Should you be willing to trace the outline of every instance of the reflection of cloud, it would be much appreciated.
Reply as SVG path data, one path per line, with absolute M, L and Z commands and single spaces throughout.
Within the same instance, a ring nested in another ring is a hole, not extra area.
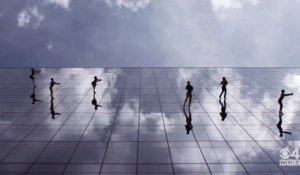
M 289 74 L 285 75 L 285 76 L 283 80 L 283 84 L 290 88 L 300 88 L 300 75 L 294 74 Z
M 103 1 L 108 5 L 111 7 L 116 6 L 119 8 L 124 7 L 131 10 L 131 11 L 135 12 L 146 7 L 150 2 L 150 0 L 101 0 Z
M 293 92 L 293 93 L 300 93 L 300 75 L 295 74 L 291 74 L 289 73 L 287 74 L 286 74 L 282 81 L 282 84 L 289 88 L 293 88 L 293 91 L 295 90 L 297 92 Z M 285 119 L 284 120 L 289 123 L 294 123 L 296 120 L 295 116 L 296 118 L 295 112 L 298 111 L 299 111 L 298 103 L 295 103 L 295 98 L 294 96 L 294 100 L 290 100 L 286 102 L 287 106 L 288 107 L 284 107 L 290 109 L 288 110 L 289 114 L 289 117 L 285 117 Z M 286 92 L 287 93 L 292 93 L 292 92 Z
M 49 3 L 54 4 L 63 8 L 68 9 L 69 9 L 70 1 L 72 0 L 48 0 L 45 2 Z
M 183 79 L 188 81 L 191 80 L 194 72 L 192 70 L 194 69 L 189 69 L 179 68 L 179 73 L 183 78 Z M 178 81 L 178 80 L 182 80 L 181 79 L 177 79 L 179 85 L 179 87 L 182 82 L 180 81 Z M 197 71 L 196 74 L 198 71 L 198 69 L 195 70 Z
M 31 8 L 27 8 L 21 11 L 18 15 L 18 26 L 21 27 L 31 26 L 32 28 L 37 29 L 40 25 L 40 23 L 44 20 L 44 16 L 39 12 L 37 7 L 35 6 Z

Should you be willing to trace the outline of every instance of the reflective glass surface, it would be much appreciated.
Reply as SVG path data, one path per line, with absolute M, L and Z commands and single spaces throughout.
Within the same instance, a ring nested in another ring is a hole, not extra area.
M 280 154 L 283 148 L 291 151 L 300 146 L 300 97 L 300 68 L 85 68 L 43 68 L 34 70 L 26 69 L 0 69 L 1 82 L 0 87 L 0 174 L 42 174 L 137 175 L 166 175 L 221 174 L 299 174 L 300 166 L 284 166 L 279 164 L 282 156 L 287 156 L 287 152 Z M 222 76 L 228 80 L 226 101 L 223 93 L 220 99 Z M 286 94 L 293 93 L 293 95 L 284 97 L 282 111 L 278 102 L 282 88 Z M 192 95 L 186 93 L 187 80 L 193 87 Z M 189 107 L 189 97 L 184 104 L 186 96 L 191 97 L 191 103 Z M 289 157 L 297 161 L 297 155 Z

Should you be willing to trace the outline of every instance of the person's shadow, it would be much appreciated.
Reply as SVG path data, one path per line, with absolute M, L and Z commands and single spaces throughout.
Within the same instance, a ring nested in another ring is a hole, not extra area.
M 32 100 L 32 104 L 35 104 L 35 102 L 40 101 L 42 100 L 37 99 L 36 96 L 35 90 L 37 86 L 36 87 L 35 80 L 35 75 L 41 72 L 41 70 L 37 69 L 31 68 L 31 75 L 29 77 L 32 81 L 33 86 L 32 95 L 31 93 L 30 97 Z
M 97 103 L 97 98 L 96 100 L 95 93 L 96 95 L 95 89 L 93 89 L 94 93 L 93 94 L 93 98 L 91 102 L 94 107 L 95 111 L 96 109 L 97 111 L 98 107 L 103 107 L 101 105 Z
M 188 133 L 193 129 L 192 120 L 192 116 L 190 110 L 190 108 L 188 108 L 188 114 L 187 116 L 186 110 L 184 107 L 183 110 L 186 120 L 186 126 L 185 124 L 186 134 L 190 134 Z
M 223 101 L 223 104 L 221 100 L 219 100 L 219 102 L 221 106 L 221 112 L 219 113 L 221 117 L 221 120 L 224 121 L 225 120 L 227 116 L 226 107 L 226 100 Z
M 277 124 L 277 129 L 278 127 L 280 137 L 283 137 L 283 134 L 287 134 L 291 135 L 292 133 L 287 131 L 283 131 L 282 126 L 281 128 L 282 122 L 282 115 L 284 114 L 279 114 L 279 122 Z
M 36 87 L 35 80 L 35 75 L 41 72 L 41 71 L 42 70 L 38 69 L 31 68 L 31 75 L 29 77 L 32 81 L 33 86 Z
M 55 115 L 61 115 L 61 113 L 55 112 L 54 107 L 54 100 L 53 96 L 49 96 L 51 97 L 50 104 L 50 112 L 52 116 L 52 119 L 55 119 Z
M 43 100 L 36 99 L 36 97 L 35 90 L 36 86 L 33 86 L 33 91 L 31 95 L 30 96 L 31 100 L 32 98 L 32 104 L 35 104 L 35 102 L 40 101 L 40 102 Z

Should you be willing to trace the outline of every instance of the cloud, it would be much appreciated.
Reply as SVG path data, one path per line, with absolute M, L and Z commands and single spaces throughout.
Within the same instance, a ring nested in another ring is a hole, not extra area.
M 111 7 L 117 6 L 119 8 L 124 7 L 131 10 L 131 11 L 135 12 L 146 7 L 150 2 L 150 0 L 100 0 L 103 1 L 108 5 Z
M 241 2 L 239 1 L 241 0 L 211 0 L 212 6 L 215 11 L 216 11 L 222 8 L 226 9 L 237 8 L 241 8 L 242 6 Z
M 211 0 L 211 3 L 214 10 L 218 10 L 223 8 L 224 9 L 237 9 L 241 8 L 245 5 L 247 4 L 256 5 L 258 4 L 259 0 Z
M 40 25 L 40 23 L 44 20 L 44 16 L 39 12 L 37 7 L 35 5 L 34 7 L 30 7 L 23 10 L 18 14 L 18 26 L 21 27 L 31 27 L 35 29 L 37 29 Z
M 217 16 L 221 18 L 225 18 L 227 17 L 230 10 L 236 10 L 241 9 L 245 6 L 248 5 L 253 6 L 257 5 L 260 1 L 261 0 L 210 0 L 211 2 L 212 7 L 213 11 L 217 14 Z
M 63 8 L 68 9 L 69 9 L 69 7 L 71 0 L 46 0 L 46 3 L 54 4 Z
M 19 13 L 18 18 L 18 25 L 21 27 L 23 27 L 30 22 L 30 18 L 31 18 L 28 12 L 26 11 L 28 10 L 23 10 L 23 11 Z
M 151 4 L 135 12 L 121 5 L 123 1 L 112 0 L 70 1 L 69 10 L 59 7 L 54 4 L 45 4 L 46 0 L 41 1 L 17 1 L 13 4 L 0 1 L 0 12 L 4 7 L 8 8 L 0 19 L 0 39 L 0 57 L 9 59 L 0 59 L 0 65 L 7 66 L 30 66 L 34 65 L 47 66 L 77 67 L 100 66 L 181 66 L 293 66 L 300 65 L 298 57 L 300 49 L 299 41 L 300 19 L 298 13 L 299 2 L 275 0 L 270 3 L 260 0 L 256 6 L 249 0 L 240 1 L 242 6 L 239 10 L 237 5 L 219 5 L 218 10 L 230 13 L 228 18 L 220 20 L 213 9 L 211 1 L 190 0 L 186 1 L 179 0 L 145 1 Z M 36 18 L 42 14 L 45 18 L 40 24 L 39 30 L 24 30 L 23 27 L 30 29 L 38 25 L 42 18 Z M 45 59 L 40 59 L 41 55 Z
M 50 43 L 50 42 L 46 44 L 46 47 L 49 52 L 53 51 L 53 45 L 54 47 L 53 43 Z

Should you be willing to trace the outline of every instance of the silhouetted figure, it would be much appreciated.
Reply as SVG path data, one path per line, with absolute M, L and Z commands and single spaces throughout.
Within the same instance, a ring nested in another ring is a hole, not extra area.
M 185 88 L 187 91 L 185 100 L 183 105 L 184 107 L 186 102 L 189 98 L 189 107 L 190 105 L 192 100 L 192 96 L 193 86 L 190 85 L 190 81 L 188 81 L 187 84 L 186 88 Z
M 98 79 L 97 76 L 94 76 L 94 79 L 91 84 L 92 84 L 94 94 L 96 94 L 95 89 L 96 85 L 97 87 L 97 82 L 102 81 L 102 79 Z
M 277 127 L 279 131 L 280 137 L 283 137 L 283 134 L 287 134 L 291 135 L 292 133 L 287 131 L 283 131 L 282 126 L 281 128 L 282 122 L 282 114 L 279 114 L 279 122 L 277 123 Z
M 50 92 L 50 93 L 51 98 L 55 98 L 53 96 L 53 89 L 54 85 L 60 85 L 60 83 L 55 82 L 53 78 L 51 78 L 50 87 L 49 86 Z
M 33 68 L 31 68 L 31 75 L 29 77 L 32 81 L 34 87 L 36 87 L 35 82 L 35 75 L 41 72 L 41 70 L 40 69 L 36 69 L 36 70 Z
M 222 95 L 224 92 L 224 98 L 226 101 L 227 88 L 226 88 L 228 84 L 228 83 L 225 77 L 223 77 L 221 82 L 220 83 L 220 84 L 222 88 L 222 92 L 220 93 L 219 97 L 220 99 Z
M 225 120 L 227 116 L 226 107 L 226 100 L 224 100 L 223 104 L 220 99 L 219 102 L 221 105 L 221 112 L 219 113 L 221 117 L 222 121 L 224 121 Z
M 50 106 L 50 110 L 52 117 L 52 119 L 55 119 L 55 115 L 61 115 L 61 113 L 55 112 L 54 107 L 54 99 L 51 95 Z
M 289 96 L 293 95 L 293 93 L 287 94 L 285 94 L 285 90 L 283 88 L 281 91 L 281 94 L 278 100 L 279 106 L 280 106 L 279 109 L 279 115 L 283 115 L 282 108 L 283 110 L 283 105 L 282 100 L 283 100 L 285 96 Z
M 93 95 L 93 100 L 91 101 L 92 105 L 94 105 L 96 111 L 98 108 L 99 107 L 103 107 L 101 105 L 97 103 L 97 101 L 95 97 L 95 92 Z
M 30 96 L 32 99 L 32 104 L 35 104 L 36 101 L 42 101 L 37 99 L 36 100 L 35 90 L 36 86 L 34 86 L 33 89 L 33 91 L 31 95 Z
M 188 116 L 184 107 L 183 110 L 186 120 L 186 125 L 185 126 L 186 130 L 186 134 L 190 134 L 188 133 L 193 129 L 192 120 L 192 116 L 190 110 L 190 108 L 188 108 L 189 115 Z

